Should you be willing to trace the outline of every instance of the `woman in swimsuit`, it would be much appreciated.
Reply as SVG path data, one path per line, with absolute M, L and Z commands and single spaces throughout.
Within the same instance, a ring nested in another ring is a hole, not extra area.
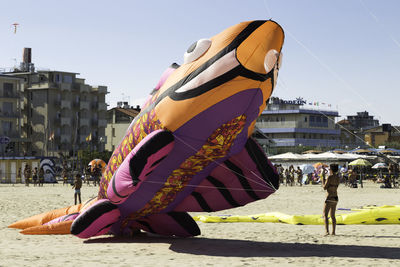
M 324 208 L 324 219 L 325 223 L 326 235 L 329 235 L 329 219 L 328 215 L 329 213 L 332 220 L 332 235 L 335 235 L 336 223 L 335 213 L 338 200 L 337 189 L 340 183 L 340 179 L 337 174 L 338 170 L 338 164 L 330 164 L 330 174 L 326 180 L 323 178 L 322 183 L 323 188 L 327 191 L 327 197 L 325 201 Z

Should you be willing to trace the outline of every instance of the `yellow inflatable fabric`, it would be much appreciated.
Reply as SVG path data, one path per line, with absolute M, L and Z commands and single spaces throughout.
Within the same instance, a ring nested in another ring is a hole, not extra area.
M 268 213 L 244 216 L 225 215 L 217 216 L 208 216 L 202 215 L 193 217 L 195 221 L 200 221 L 206 223 L 221 223 L 244 222 L 259 222 L 284 223 L 298 225 L 320 225 L 324 224 L 323 215 L 289 215 L 278 212 L 271 212 L 273 213 Z M 400 224 L 400 205 L 390 206 L 386 205 L 381 207 L 371 206 L 367 206 L 360 208 L 350 210 L 355 212 L 336 215 L 337 225 L 362 224 Z

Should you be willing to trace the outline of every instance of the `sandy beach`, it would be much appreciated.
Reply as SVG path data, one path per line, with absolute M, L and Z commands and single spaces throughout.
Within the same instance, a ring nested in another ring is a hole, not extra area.
M 198 223 L 202 234 L 194 238 L 168 238 L 145 234 L 132 238 L 105 236 L 85 240 L 69 235 L 37 236 L 21 235 L 18 230 L 6 228 L 8 225 L 20 219 L 53 209 L 73 205 L 73 191 L 70 186 L 46 184 L 42 187 L 1 184 L 0 188 L 1 202 L 0 207 L 1 213 L 0 266 L 155 266 L 237 266 L 298 265 L 313 266 L 317 265 L 348 264 L 352 266 L 400 265 L 400 225 L 338 225 L 337 236 L 323 236 L 324 231 L 323 226 L 306 226 L 275 223 Z M 325 194 L 319 185 L 309 185 L 301 187 L 282 187 L 274 194 L 267 199 L 252 203 L 247 206 L 219 212 L 213 214 L 247 215 L 277 211 L 289 214 L 321 214 Z M 354 208 L 366 205 L 392 205 L 399 204 L 400 189 L 380 189 L 378 184 L 366 183 L 364 188 L 352 189 L 343 186 L 339 187 L 339 200 L 338 208 Z M 97 187 L 84 185 L 81 192 L 84 199 L 97 195 Z

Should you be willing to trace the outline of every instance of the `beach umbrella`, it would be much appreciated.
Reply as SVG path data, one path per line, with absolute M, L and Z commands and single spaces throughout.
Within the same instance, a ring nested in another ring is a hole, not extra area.
M 350 166 L 371 166 L 372 164 L 368 161 L 364 159 L 359 159 L 355 160 L 349 163 Z
M 299 166 L 303 173 L 303 174 L 307 174 L 315 172 L 314 171 L 314 166 L 310 164 L 303 164 Z
M 371 167 L 374 169 L 378 169 L 387 168 L 389 167 L 384 163 L 377 163 Z
M 305 151 L 301 154 L 315 154 L 322 153 L 322 151 L 318 150 L 308 150 L 306 151 Z
M 102 173 L 103 172 L 107 164 L 101 159 L 93 159 L 93 160 L 89 162 L 88 166 L 91 166 L 91 170 L 93 171 L 95 167 L 96 166 L 100 167 L 102 169 Z

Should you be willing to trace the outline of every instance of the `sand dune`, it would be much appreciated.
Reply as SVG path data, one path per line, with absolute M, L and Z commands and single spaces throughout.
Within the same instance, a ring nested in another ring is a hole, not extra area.
M 73 205 L 73 190 L 68 186 L 46 184 L 42 187 L 17 185 L 13 186 L 2 184 L 0 188 L 1 201 L 0 206 L 1 215 L 0 266 L 152 266 L 156 265 L 165 266 L 237 266 L 250 265 L 255 266 L 278 265 L 320 265 L 343 264 L 374 266 L 380 264 L 400 266 L 400 225 L 360 225 L 338 226 L 337 236 L 323 236 L 324 230 L 322 226 L 302 226 L 268 223 L 236 223 L 226 224 L 198 223 L 203 234 L 194 238 L 166 238 L 147 234 L 143 234 L 132 238 L 106 236 L 84 240 L 69 235 L 37 236 L 20 235 L 18 230 L 6 228 L 8 225 L 20 219 L 52 209 Z M 287 187 L 283 186 L 276 193 L 267 199 L 252 203 L 244 207 L 219 212 L 213 214 L 226 214 L 245 215 L 277 211 L 289 214 L 321 214 L 325 194 L 320 186 Z M 339 190 L 339 208 L 352 208 L 368 205 L 392 205 L 399 204 L 400 189 L 380 189 L 378 185 L 368 182 L 364 188 L 352 189 L 341 186 Z M 84 186 L 82 190 L 82 198 L 86 199 L 97 194 L 97 188 Z M 207 213 L 192 213 L 196 215 Z

